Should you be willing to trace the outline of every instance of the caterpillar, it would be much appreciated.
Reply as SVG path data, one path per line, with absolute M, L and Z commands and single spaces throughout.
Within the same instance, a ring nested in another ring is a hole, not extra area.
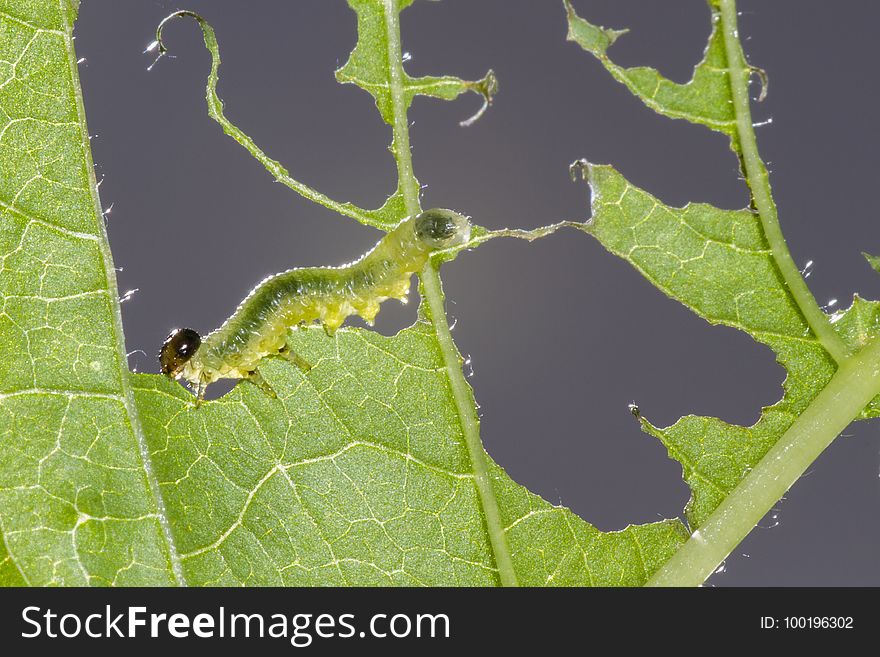
M 351 315 L 359 315 L 371 326 L 383 300 L 390 298 L 407 299 L 412 274 L 421 270 L 433 253 L 468 243 L 472 227 L 467 218 L 451 210 L 431 209 L 402 221 L 379 241 L 376 246 L 356 261 L 339 267 L 295 268 L 267 277 L 254 288 L 221 326 L 203 338 L 192 328 L 179 328 L 172 330 L 161 347 L 159 358 L 161 373 L 173 380 L 183 380 L 191 386 L 198 401 L 203 400 L 207 386 L 222 378 L 249 380 L 271 395 L 275 395 L 257 371 L 260 363 L 267 356 L 281 354 L 306 369 L 307 364 L 290 350 L 286 343 L 287 330 L 293 327 L 320 322 L 330 336 Z

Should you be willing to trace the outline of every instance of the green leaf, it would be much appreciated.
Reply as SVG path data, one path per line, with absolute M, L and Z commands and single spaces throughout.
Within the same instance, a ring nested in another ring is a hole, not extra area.
M 293 350 L 313 366 L 305 373 L 281 359 L 269 358 L 260 371 L 279 396 L 274 400 L 247 383 L 222 399 L 194 408 L 189 394 L 160 376 L 137 375 L 138 399 L 170 523 L 181 547 L 184 575 L 192 584 L 535 584 L 642 584 L 687 538 L 680 521 L 667 521 L 610 533 L 599 532 L 566 509 L 555 507 L 515 484 L 488 457 L 480 444 L 473 395 L 462 374 L 461 359 L 449 335 L 436 269 L 431 265 L 421 274 L 424 302 L 418 324 L 389 339 L 365 330 L 342 329 L 332 339 L 319 330 L 297 330 L 288 336 Z M 417 93 L 452 98 L 473 85 L 451 77 L 412 79 L 402 69 L 398 15 L 402 7 L 392 0 L 349 3 L 358 12 L 359 40 L 348 63 L 337 73 L 340 80 L 357 84 L 372 94 L 394 137 L 391 149 L 398 166 L 399 186 L 381 212 L 389 225 L 419 210 L 418 185 L 412 169 L 406 110 Z M 210 26 L 197 16 L 214 62 L 207 89 L 210 109 L 219 56 Z M 247 136 L 232 135 L 252 153 Z M 490 238 L 484 229 L 473 231 L 482 240 Z M 487 102 L 494 82 L 487 76 Z
M 399 62 L 394 62 L 389 56 L 388 20 L 412 4 L 412 0 L 348 0 L 348 5 L 358 13 L 358 41 L 347 62 L 335 73 L 338 82 L 355 84 L 372 95 L 384 121 L 393 126 L 396 113 L 407 110 L 416 96 L 421 95 L 447 100 L 453 100 L 467 91 L 478 92 L 489 103 L 497 90 L 497 82 L 491 69 L 481 80 L 471 82 L 452 76 L 414 78 L 402 71 L 397 81 L 403 92 L 399 99 L 403 106 L 395 109 L 395 99 L 390 81 L 394 78 Z
M 592 223 L 587 229 L 611 252 L 627 260 L 661 291 L 676 299 L 713 324 L 721 324 L 740 329 L 772 349 L 787 372 L 782 400 L 762 411 L 760 419 L 750 427 L 733 426 L 716 418 L 687 416 L 667 428 L 658 428 L 642 418 L 643 429 L 663 442 L 672 458 L 680 462 L 693 495 L 685 512 L 690 525 L 695 530 L 737 486 L 830 381 L 838 366 L 811 330 L 779 272 L 763 232 L 760 218 L 750 210 L 725 211 L 706 204 L 689 204 L 683 208 L 672 208 L 627 181 L 611 167 L 583 164 L 592 190 Z M 851 308 L 832 317 L 837 332 L 855 350 L 879 335 L 878 304 L 856 298 Z M 876 416 L 879 400 L 875 400 L 862 416 Z
M 871 255 L 867 253 L 863 252 L 862 254 L 873 269 L 879 273 L 880 273 L 880 257 Z
M 0 2 L 0 198 L 0 535 L 0 585 L 174 584 L 173 550 L 161 521 L 161 510 L 142 454 L 136 413 L 129 389 L 114 271 L 107 244 L 89 149 L 71 33 L 77 3 L 66 0 L 7 0 Z
M 260 369 L 279 396 L 273 399 L 246 382 L 220 400 L 195 407 L 191 394 L 162 376 L 127 373 L 117 291 L 92 166 L 71 35 L 74 7 L 66 0 L 0 1 L 0 60 L 10 62 L 1 86 L 0 195 L 0 363 L 0 584 L 47 584 L 423 584 L 636 585 L 644 583 L 688 538 L 681 521 L 671 520 L 605 533 L 520 487 L 486 456 L 479 441 L 474 401 L 446 323 L 439 278 L 433 265 L 422 272 L 424 307 L 417 324 L 390 339 L 366 330 L 340 330 L 332 339 L 317 329 L 292 332 L 293 348 L 314 366 L 306 374 L 280 359 L 268 358 Z M 418 209 L 418 190 L 409 156 L 406 108 L 417 92 L 449 98 L 476 84 L 488 97 L 493 78 L 471 84 L 452 78 L 411 79 L 402 74 L 397 4 L 390 0 L 355 3 L 362 32 L 345 77 L 368 88 L 383 79 L 388 90 L 370 89 L 392 130 L 401 183 L 384 219 L 371 215 L 378 226 Z M 287 173 L 226 119 L 216 90 L 219 51 L 211 27 L 197 16 L 213 60 L 207 91 L 210 115 L 281 180 Z M 290 186 L 319 203 L 336 203 L 286 177 Z M 342 213 L 368 223 L 352 205 L 336 204 Z
M 195 19 L 202 31 L 206 47 L 211 55 L 212 63 L 206 86 L 206 96 L 209 116 L 220 124 L 225 133 L 241 145 L 279 181 L 304 197 L 342 215 L 353 218 L 366 225 L 389 230 L 408 214 L 403 191 L 400 185 L 379 209 L 371 210 L 360 208 L 349 202 L 338 202 L 292 177 L 283 165 L 270 157 L 245 133 L 226 117 L 223 102 L 218 94 L 220 55 L 218 42 L 212 26 L 195 12 L 183 10 L 170 14 L 159 26 L 153 47 L 158 48 L 160 58 L 168 52 L 163 37 L 163 29 L 169 20 L 184 17 Z M 358 42 L 347 64 L 336 72 L 339 82 L 355 83 L 374 96 L 381 113 L 386 122 L 393 126 L 394 111 L 390 80 L 392 73 L 389 57 L 385 7 L 394 16 L 412 1 L 404 2 L 399 9 L 394 2 L 380 3 L 375 0 L 349 2 L 358 13 Z M 490 69 L 482 79 L 472 82 L 449 76 L 412 78 L 405 74 L 398 61 L 401 105 L 397 111 L 405 113 L 415 96 L 424 95 L 451 100 L 468 91 L 481 95 L 485 103 L 474 116 L 462 122 L 463 126 L 469 125 L 479 118 L 491 103 L 498 89 L 498 81 Z M 401 178 L 417 184 L 410 172 Z M 392 144 L 392 152 L 396 152 L 396 145 Z
M 391 338 L 362 329 L 340 329 L 332 339 L 319 329 L 292 331 L 291 347 L 313 366 L 306 374 L 282 358 L 270 358 L 262 373 L 279 396 L 273 400 L 252 384 L 241 384 L 221 400 L 194 407 L 190 393 L 156 375 L 135 375 L 136 394 L 156 472 L 181 555 L 185 577 L 191 584 L 248 585 L 493 585 L 499 582 L 472 464 L 452 398 L 452 390 L 431 325 L 423 321 Z M 490 475 L 519 582 L 528 585 L 641 585 L 688 536 L 680 522 L 669 521 L 603 534 L 564 508 L 551 505 L 515 483 L 497 466 L 491 465 Z
M 593 26 L 576 15 L 569 0 L 564 0 L 569 22 L 569 37 L 594 54 L 613 76 L 659 114 L 691 121 L 728 134 L 751 198 L 749 210 L 727 211 L 700 203 L 672 209 L 631 184 L 610 167 L 590 165 L 585 159 L 572 165 L 572 175 L 582 173 L 592 188 L 592 222 L 579 228 L 595 235 L 609 251 L 629 261 L 653 284 L 712 323 L 736 327 L 772 349 L 787 372 L 782 400 L 763 410 L 757 423 L 749 427 L 734 426 L 715 418 L 686 416 L 668 428 L 659 428 L 642 418 L 643 429 L 663 441 L 672 458 L 680 462 L 692 495 L 685 512 L 694 534 L 649 581 L 648 585 L 685 586 L 703 582 L 852 420 L 877 416 L 880 391 L 880 341 L 877 334 L 878 305 L 855 297 L 850 310 L 829 315 L 817 302 L 793 260 L 782 233 L 766 167 L 759 154 L 752 121 L 748 86 L 751 73 L 759 74 L 766 94 L 766 73 L 747 64 L 740 41 L 735 0 L 709 0 L 713 29 L 705 55 L 689 83 L 680 86 L 645 68 L 623 69 L 609 60 L 605 52 L 620 33 Z
M 729 66 L 725 51 L 718 8 L 710 1 L 712 29 L 703 58 L 695 67 L 691 80 L 684 84 L 678 84 L 664 77 L 655 69 L 643 66 L 630 68 L 620 67 L 608 57 L 606 50 L 628 30 L 616 30 L 595 26 L 577 15 L 570 0 L 564 0 L 568 23 L 568 40 L 573 41 L 595 56 L 616 80 L 623 84 L 646 105 L 658 113 L 671 118 L 687 120 L 725 134 L 731 139 L 734 150 L 738 151 L 736 121 L 729 77 Z
M 5 543 L 0 544 L 0 585 L 5 586 L 14 586 L 18 587 L 27 585 L 27 580 L 25 579 L 20 567 L 13 559 L 6 548 Z

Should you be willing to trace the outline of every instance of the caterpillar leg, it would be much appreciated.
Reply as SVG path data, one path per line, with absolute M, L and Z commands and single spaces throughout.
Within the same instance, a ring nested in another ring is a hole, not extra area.
M 274 399 L 278 397 L 273 388 L 268 384 L 257 370 L 253 370 L 245 380 L 249 381 L 255 385 L 267 395 Z
M 199 382 L 191 385 L 195 398 L 194 405 L 197 409 L 204 401 L 205 395 L 208 384 L 201 380 Z
M 305 373 L 309 372 L 312 368 L 311 364 L 296 353 L 286 344 L 279 350 L 279 355 L 280 355 L 296 366 Z

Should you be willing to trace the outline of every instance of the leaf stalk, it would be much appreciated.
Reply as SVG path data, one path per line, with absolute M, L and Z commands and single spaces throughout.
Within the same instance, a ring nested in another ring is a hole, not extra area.
M 880 391 L 880 340 L 875 339 L 856 354 L 843 361 L 828 384 L 752 470 L 725 499 L 676 554 L 660 568 L 648 582 L 647 586 L 697 586 L 703 583 L 768 512 L 815 460 Z
M 479 422 L 467 382 L 462 371 L 460 355 L 453 341 L 445 311 L 439 272 L 430 261 L 420 274 L 424 296 L 429 310 L 428 314 L 438 341 L 472 466 L 475 482 L 485 517 L 487 531 L 502 586 L 517 586 L 517 580 L 500 515 L 499 507 L 488 473 L 488 466 L 479 433 Z M 393 107 L 393 150 L 397 164 L 400 183 L 408 215 L 420 212 L 419 187 L 413 171 L 405 100 L 398 2 L 394 0 L 383 0 L 388 46 L 389 78 Z
M 834 329 L 828 317 L 820 308 L 792 257 L 780 227 L 776 205 L 773 200 L 769 180 L 769 174 L 759 154 L 750 110 L 749 79 L 753 70 L 746 62 L 738 34 L 736 0 L 720 0 L 722 28 L 734 107 L 739 145 L 746 179 L 767 240 L 778 268 L 789 290 L 812 330 L 829 354 L 839 363 L 849 355 L 849 348 Z
M 153 468 L 151 456 L 138 412 L 130 379 L 116 273 L 109 244 L 106 226 L 102 218 L 104 213 L 101 204 L 89 140 L 84 103 L 77 64 L 77 57 L 74 50 L 72 16 L 67 11 L 61 11 L 64 22 L 64 40 L 75 96 L 78 123 L 83 143 L 82 154 L 86 161 L 89 180 L 88 189 L 94 209 L 93 216 L 100 232 L 99 248 L 103 262 L 106 289 L 109 293 L 109 304 L 111 308 L 113 329 L 124 411 L 136 441 L 149 489 L 156 507 L 159 524 L 167 551 L 168 563 L 175 583 L 179 586 L 187 586 L 180 556 L 168 518 L 158 479 Z
M 778 221 L 777 211 L 771 195 L 768 172 L 758 153 L 749 106 L 748 79 L 751 70 L 745 61 L 737 30 L 736 0 L 720 0 L 721 20 L 743 165 L 754 203 L 779 270 L 804 316 L 824 347 L 838 363 L 838 369 L 830 381 L 759 462 L 721 503 L 678 552 L 657 571 L 648 582 L 647 586 L 696 586 L 703 583 L 819 456 L 880 391 L 880 340 L 875 340 L 853 355 L 817 303 L 790 255 Z

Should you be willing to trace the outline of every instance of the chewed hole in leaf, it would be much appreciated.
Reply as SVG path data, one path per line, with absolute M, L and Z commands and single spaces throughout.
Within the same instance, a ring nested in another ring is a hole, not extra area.
M 622 66 L 629 67 L 649 66 L 658 70 L 667 78 L 680 84 L 686 83 L 692 76 L 695 63 L 701 59 L 710 27 L 707 17 L 709 11 L 704 3 L 695 2 L 671 12 L 668 5 L 638 0 L 614 0 L 610 2 L 595 2 L 591 0 L 571 0 L 577 14 L 589 19 L 591 23 L 609 28 L 622 29 L 632 27 L 634 14 L 638 16 L 638 28 L 620 36 L 608 50 L 609 57 Z M 675 41 L 675 47 L 670 47 L 670 41 Z

